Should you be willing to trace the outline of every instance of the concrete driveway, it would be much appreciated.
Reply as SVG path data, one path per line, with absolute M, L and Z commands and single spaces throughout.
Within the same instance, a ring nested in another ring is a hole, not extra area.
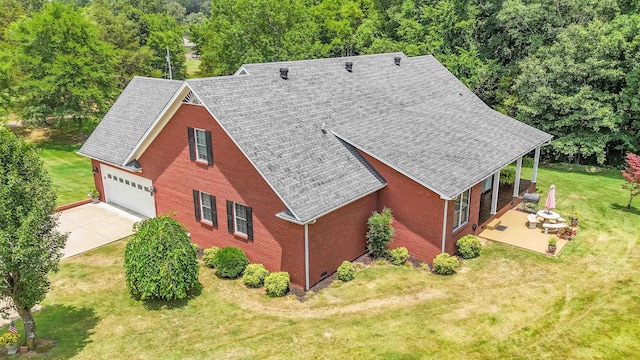
M 136 222 L 142 219 L 140 215 L 130 213 L 114 206 L 103 203 L 94 204 L 90 203 L 66 210 L 60 212 L 58 231 L 68 232 L 69 235 L 66 246 L 63 251 L 63 259 L 104 245 L 119 240 L 132 234 L 132 225 Z

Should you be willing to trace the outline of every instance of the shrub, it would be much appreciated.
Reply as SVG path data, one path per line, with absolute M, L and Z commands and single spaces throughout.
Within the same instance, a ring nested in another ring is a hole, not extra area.
M 453 274 L 460 264 L 459 260 L 457 258 L 446 253 L 442 253 L 437 255 L 433 262 L 433 266 L 435 273 L 442 275 L 448 275 Z
M 404 247 L 400 247 L 390 251 L 390 259 L 392 264 L 398 266 L 402 265 L 403 264 L 407 261 L 409 257 L 409 253 L 407 249 Z
M 0 336 L 0 346 L 15 345 L 18 343 L 19 337 L 19 333 L 6 332 Z
M 376 257 L 386 257 L 388 251 L 389 245 L 393 238 L 395 232 L 392 226 L 393 219 L 391 210 L 388 208 L 384 208 L 382 212 L 380 213 L 374 211 L 372 215 L 368 220 L 368 225 L 369 229 L 366 236 L 368 244 L 367 246 L 367 250 Z
M 476 257 L 480 255 L 481 247 L 481 242 L 476 236 L 472 235 L 467 235 L 457 240 L 458 250 L 460 254 L 464 259 L 468 259 Z
M 287 292 L 289 288 L 290 282 L 290 275 L 286 272 L 276 272 L 270 274 L 265 278 L 264 283 L 265 288 L 267 293 L 270 297 L 280 297 L 284 296 Z
M 263 286 L 265 278 L 269 275 L 269 271 L 265 269 L 264 265 L 260 264 L 251 264 L 246 267 L 244 272 L 243 279 L 243 283 L 247 286 L 255 288 L 258 288 Z
M 345 282 L 353 280 L 355 276 L 355 269 L 354 265 L 350 262 L 349 261 L 345 261 L 338 267 L 337 272 L 337 278 L 342 281 L 346 281 Z
M 219 276 L 225 278 L 236 278 L 241 275 L 249 263 L 249 261 L 244 252 L 240 249 L 236 247 L 224 247 L 215 254 L 213 262 Z
M 522 162 L 522 167 L 525 168 L 533 168 L 534 164 L 534 159 L 529 157 L 523 157 Z
M 124 264 L 126 276 L 126 283 L 132 295 L 144 299 L 150 299 L 154 298 L 168 300 L 185 298 L 188 291 L 198 285 L 198 275 L 197 248 L 192 244 L 184 227 L 174 219 L 165 214 L 155 218 L 146 219 L 133 225 L 134 234 L 126 246 Z
M 203 253 L 203 258 L 202 258 L 205 265 L 210 268 L 214 268 L 215 267 L 214 263 L 214 259 L 215 255 L 219 250 L 219 248 L 214 246 L 212 247 L 204 250 Z
M 500 178 L 499 183 L 502 184 L 514 184 L 515 182 L 515 172 L 516 172 L 514 168 L 502 168 L 500 172 Z

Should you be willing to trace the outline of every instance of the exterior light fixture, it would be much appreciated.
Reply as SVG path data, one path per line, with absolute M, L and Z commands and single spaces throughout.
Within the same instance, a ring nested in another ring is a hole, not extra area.
M 151 186 L 150 188 L 150 192 L 149 190 L 151 196 L 155 196 L 154 195 L 157 191 L 155 187 L 153 186 Z
M 93 166 L 92 171 L 94 175 L 98 173 L 99 171 L 98 167 L 94 167 Z

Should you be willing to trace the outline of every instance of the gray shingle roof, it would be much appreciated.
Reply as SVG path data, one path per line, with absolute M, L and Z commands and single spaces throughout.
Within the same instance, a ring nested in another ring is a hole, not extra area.
M 358 57 L 243 65 L 246 75 L 186 80 L 189 86 L 216 118 L 288 207 L 279 215 L 303 222 L 311 220 L 383 187 L 386 181 L 357 153 L 356 148 L 372 155 L 446 198 L 452 198 L 490 175 L 500 168 L 551 139 L 550 135 L 496 112 L 487 106 L 431 56 L 407 58 L 402 52 Z M 135 78 L 80 151 L 86 155 L 120 165 L 182 83 L 163 80 Z M 289 68 L 289 80 L 281 79 L 278 72 L 281 67 Z M 353 62 L 353 72 L 346 72 L 345 61 Z M 402 57 L 400 67 L 393 64 L 396 56 Z
M 125 166 L 126 159 L 182 84 L 183 81 L 138 77 L 134 77 L 90 136 L 79 150 L 80 154 L 119 166 Z

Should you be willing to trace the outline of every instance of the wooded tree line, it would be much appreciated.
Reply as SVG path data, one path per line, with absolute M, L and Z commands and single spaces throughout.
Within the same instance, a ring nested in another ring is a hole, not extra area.
M 170 49 L 174 78 L 186 77 L 182 36 L 186 35 L 195 43 L 202 58 L 199 76 L 230 75 L 243 63 L 330 57 L 401 51 L 409 56 L 432 54 L 486 102 L 498 110 L 555 135 L 554 143 L 545 149 L 545 156 L 552 160 L 619 165 L 627 151 L 640 151 L 640 0 L 212 0 L 81 0 L 61 2 L 0 0 L 0 7 L 5 12 L 0 21 L 0 106 L 17 111 L 25 118 L 38 121 L 50 116 L 72 116 L 77 121 L 103 113 L 133 75 L 166 77 L 166 48 Z

